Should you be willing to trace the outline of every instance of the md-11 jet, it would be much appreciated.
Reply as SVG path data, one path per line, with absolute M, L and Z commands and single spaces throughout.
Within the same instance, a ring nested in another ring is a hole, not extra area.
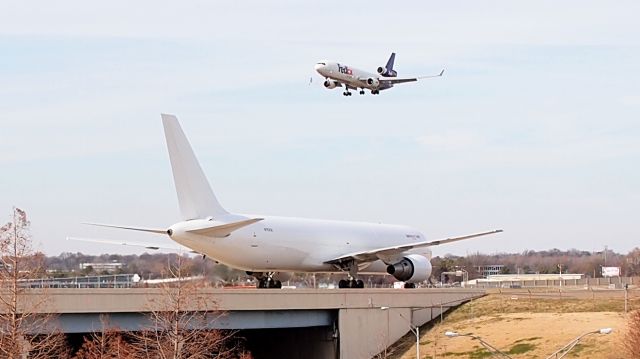
M 314 68 L 325 80 L 323 84 L 326 89 L 333 89 L 337 87 L 344 87 L 343 96 L 352 96 L 350 90 L 355 90 L 360 89 L 359 94 L 364 95 L 366 89 L 370 90 L 371 94 L 377 95 L 382 90 L 386 90 L 391 88 L 397 84 L 417 81 L 421 79 L 440 77 L 444 74 L 444 68 L 439 74 L 434 75 L 411 77 L 398 77 L 397 73 L 394 69 L 395 53 L 392 53 L 385 66 L 379 66 L 376 74 L 365 71 L 337 62 L 324 60 L 317 63 Z

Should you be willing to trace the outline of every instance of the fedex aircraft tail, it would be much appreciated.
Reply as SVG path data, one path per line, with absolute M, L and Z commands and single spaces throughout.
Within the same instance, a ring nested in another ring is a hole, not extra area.
M 392 71 L 393 71 L 394 62 L 395 58 L 395 53 L 392 53 L 389 58 L 386 65 L 386 69 L 391 72 Z
M 395 58 L 395 53 L 392 53 L 389 58 L 385 66 L 383 67 L 378 67 L 377 71 L 381 76 L 386 77 L 395 77 L 397 76 L 397 72 L 393 69 Z
M 178 199 L 181 215 L 183 220 L 202 219 L 209 217 L 216 219 L 229 213 L 220 205 L 214 194 L 205 175 L 204 174 L 186 137 L 182 130 L 178 121 L 174 115 L 162 114 L 162 120 Z

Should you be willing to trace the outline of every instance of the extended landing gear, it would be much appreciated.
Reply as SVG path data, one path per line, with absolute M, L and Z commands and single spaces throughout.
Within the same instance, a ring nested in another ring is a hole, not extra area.
M 364 282 L 357 279 L 358 265 L 353 259 L 350 259 L 334 264 L 337 268 L 343 271 L 348 272 L 348 280 L 343 279 L 339 281 L 338 286 L 340 288 L 364 288 Z
M 364 89 L 361 89 L 359 92 L 360 95 L 364 95 L 365 93 Z
M 353 279 L 349 280 L 344 280 L 344 279 L 339 281 L 338 286 L 340 288 L 364 288 L 364 282 L 361 280 L 357 280 Z
M 282 287 L 282 284 L 280 280 L 274 280 L 273 277 L 275 272 L 264 273 L 262 272 L 255 272 L 247 271 L 246 273 L 255 277 L 258 281 L 256 288 L 273 288 L 278 289 Z
M 371 90 L 371 94 L 376 95 L 380 94 L 379 93 L 379 90 Z
M 280 289 L 282 286 L 281 281 L 277 280 L 272 280 L 274 279 L 267 277 L 265 277 L 258 280 L 257 288 L 271 288 Z
M 346 96 L 350 96 L 353 94 L 347 90 L 344 92 L 343 91 L 343 95 Z

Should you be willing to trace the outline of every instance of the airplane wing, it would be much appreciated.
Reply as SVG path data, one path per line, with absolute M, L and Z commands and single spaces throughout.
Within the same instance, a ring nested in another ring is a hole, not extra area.
M 100 239 L 89 238 L 73 237 L 67 237 L 67 241 L 68 240 L 97 243 L 115 245 L 123 245 L 127 246 L 140 247 L 148 249 L 157 250 L 162 249 L 174 251 L 179 252 L 185 252 L 198 253 L 186 247 L 178 245 L 175 246 L 162 244 L 161 246 L 156 243 L 138 242 L 128 242 L 112 240 Z
M 357 262 L 371 262 L 380 259 L 384 260 L 387 258 L 398 255 L 413 248 L 434 246 L 472 238 L 474 238 L 504 232 L 501 229 L 456 237 L 451 237 L 443 239 L 431 241 L 426 241 L 416 242 L 364 251 L 347 254 L 325 262 L 328 264 L 338 264 L 353 260 Z
M 438 75 L 434 75 L 422 76 L 406 78 L 392 77 L 382 77 L 378 79 L 380 83 L 386 85 L 390 85 L 409 82 L 413 82 L 417 81 L 420 79 L 422 79 L 440 77 L 443 75 L 444 71 L 444 68 Z

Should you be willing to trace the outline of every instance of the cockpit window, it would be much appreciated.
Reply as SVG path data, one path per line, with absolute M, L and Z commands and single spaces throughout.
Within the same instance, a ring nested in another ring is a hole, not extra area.
M 326 66 L 326 63 L 322 62 L 318 62 L 320 63 L 316 63 L 318 64 Z

